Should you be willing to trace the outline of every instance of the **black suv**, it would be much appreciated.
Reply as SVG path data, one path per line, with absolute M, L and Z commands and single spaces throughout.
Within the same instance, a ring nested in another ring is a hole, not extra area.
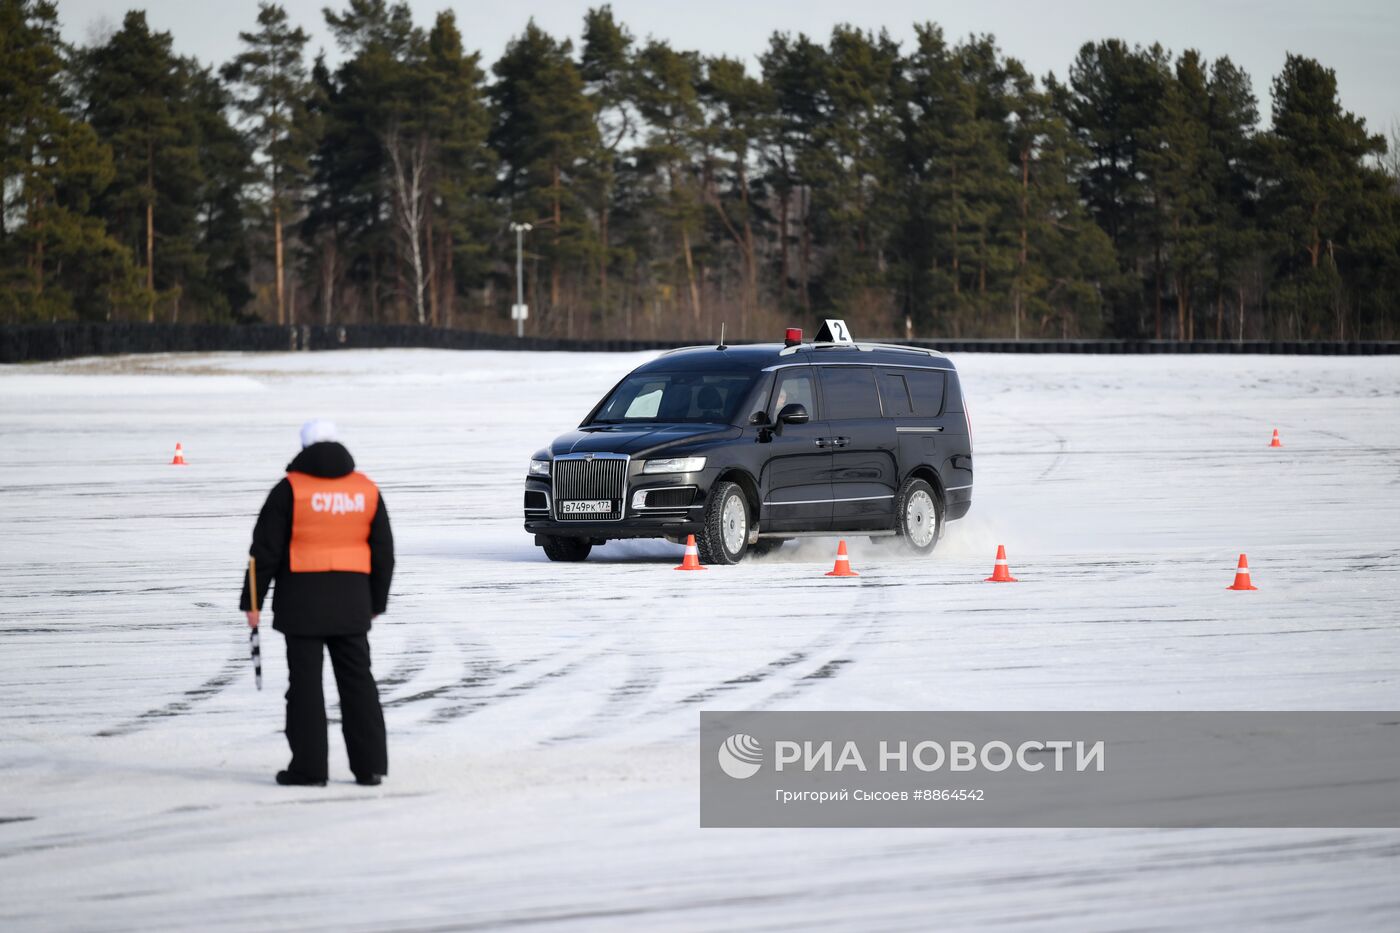
M 802 344 L 799 331 L 790 331 L 784 344 L 684 348 L 666 353 L 628 373 L 577 427 L 534 455 L 529 467 L 524 496 L 524 527 L 552 560 L 578 561 L 609 539 L 655 537 L 678 541 L 695 534 L 703 562 L 736 564 L 748 553 L 765 553 L 798 536 L 849 534 L 899 536 L 916 553 L 932 551 L 947 521 L 961 518 L 970 508 L 973 481 L 971 431 L 956 370 L 946 356 L 930 350 L 820 338 L 846 334 L 842 322 L 827 322 L 816 343 Z

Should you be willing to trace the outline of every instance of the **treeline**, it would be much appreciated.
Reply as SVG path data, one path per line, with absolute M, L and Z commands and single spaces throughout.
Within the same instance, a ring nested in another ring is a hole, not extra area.
M 232 60 L 213 68 L 182 56 L 135 11 L 101 44 L 75 49 L 60 41 L 57 8 L 47 0 L 0 0 L 0 320 L 274 321 L 281 323 L 393 322 L 506 331 L 515 297 L 515 224 L 523 224 L 528 334 L 563 337 L 689 338 L 770 336 L 784 322 L 843 316 L 862 334 L 923 336 L 1393 339 L 1400 334 L 1400 159 L 1340 103 L 1332 70 L 1291 54 L 1274 80 L 1271 126 L 1263 129 L 1250 78 L 1229 60 L 1108 41 L 1085 44 L 1063 78 L 1036 78 L 985 35 L 950 43 L 936 25 L 917 26 L 913 43 L 839 26 L 824 43 L 800 34 L 773 34 L 757 66 L 635 39 L 605 5 L 587 13 L 579 48 L 530 22 L 488 70 L 446 11 L 424 30 L 401 1 L 357 0 L 324 14 L 342 54 L 334 69 L 278 5 L 264 3 Z

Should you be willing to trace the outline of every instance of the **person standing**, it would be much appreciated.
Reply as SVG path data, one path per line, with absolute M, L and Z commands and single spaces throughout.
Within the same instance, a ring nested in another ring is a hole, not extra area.
M 338 442 L 334 423 L 315 419 L 301 427 L 302 450 L 287 467 L 287 476 L 271 490 L 255 524 L 250 554 L 255 563 L 259 607 L 274 579 L 273 628 L 286 636 L 290 688 L 286 694 L 286 736 L 293 756 L 287 768 L 276 773 L 277 784 L 324 786 L 328 775 L 327 725 L 322 688 L 323 654 L 329 653 L 340 698 L 343 732 L 351 770 L 360 785 L 377 786 L 388 772 L 385 726 L 377 686 L 372 673 L 368 635 L 373 620 L 385 611 L 394 567 L 394 546 L 388 514 L 376 484 L 358 471 L 348 450 Z M 251 628 L 259 625 L 259 612 L 249 601 L 249 581 L 245 570 L 240 606 Z

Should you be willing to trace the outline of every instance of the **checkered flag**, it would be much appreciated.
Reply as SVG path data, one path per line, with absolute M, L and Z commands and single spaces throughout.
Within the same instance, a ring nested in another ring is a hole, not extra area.
M 260 691 L 262 687 L 262 669 L 260 643 L 260 634 L 258 626 L 253 626 L 250 630 L 250 652 L 254 671 L 256 688 Z M 250 594 L 249 604 L 254 612 L 259 612 L 256 581 L 256 566 L 255 559 L 250 556 L 249 561 L 248 577 Z
M 255 627 L 250 630 L 250 642 L 251 658 L 254 670 L 256 687 L 260 691 L 262 688 L 262 670 L 259 629 Z

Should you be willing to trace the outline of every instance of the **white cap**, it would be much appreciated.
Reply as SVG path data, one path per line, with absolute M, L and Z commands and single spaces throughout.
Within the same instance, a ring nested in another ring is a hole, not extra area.
M 332 421 L 321 419 L 314 419 L 306 422 L 301 428 L 300 433 L 301 444 L 304 449 L 315 443 L 333 441 L 337 440 L 338 434 L 336 426 Z

